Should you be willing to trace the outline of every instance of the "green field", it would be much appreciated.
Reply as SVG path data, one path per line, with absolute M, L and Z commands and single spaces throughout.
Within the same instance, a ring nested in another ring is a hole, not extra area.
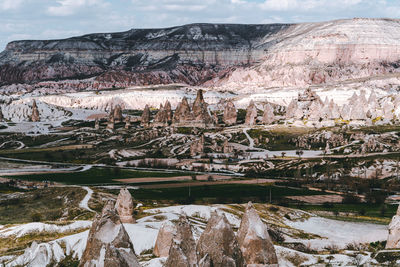
M 88 170 L 80 172 L 60 173 L 37 174 L 27 175 L 22 175 L 10 176 L 10 178 L 25 180 L 30 181 L 49 181 L 73 185 L 98 184 L 119 183 L 112 179 L 136 178 L 155 177 L 171 177 L 189 175 L 188 173 L 178 172 L 169 172 L 145 171 L 131 170 L 116 168 L 92 168 Z
M 271 194 L 271 198 L 272 202 L 277 203 L 281 202 L 284 196 L 303 195 L 310 195 L 321 194 L 321 192 L 312 191 L 305 189 L 301 189 L 278 187 L 268 184 L 230 184 L 226 185 L 206 185 L 190 187 L 190 198 L 189 195 L 189 187 L 148 189 L 140 188 L 136 190 L 130 190 L 135 199 L 142 201 L 149 201 L 156 200 L 161 202 L 186 204 L 193 203 L 203 204 L 224 203 L 244 203 L 250 201 L 258 202 L 262 203 L 269 202 Z

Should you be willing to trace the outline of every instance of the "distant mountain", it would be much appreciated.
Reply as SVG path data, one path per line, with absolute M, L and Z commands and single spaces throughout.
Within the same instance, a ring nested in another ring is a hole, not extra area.
M 309 84 L 321 84 L 395 72 L 399 71 L 400 61 L 400 20 L 388 19 L 351 19 L 317 23 L 252 25 L 236 24 L 194 24 L 162 29 L 133 29 L 127 32 L 91 34 L 59 40 L 27 41 L 15 41 L 8 44 L 5 51 L 0 54 L 0 86 L 20 83 L 29 84 L 33 89 L 44 84 L 74 89 L 83 89 L 82 85 L 93 88 L 123 87 L 134 85 L 181 83 L 192 85 L 211 85 L 240 87 L 245 86 L 271 87 L 276 86 L 303 86 Z

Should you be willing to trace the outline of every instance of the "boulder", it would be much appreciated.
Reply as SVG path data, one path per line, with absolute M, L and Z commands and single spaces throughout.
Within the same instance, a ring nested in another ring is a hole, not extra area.
M 224 109 L 223 120 L 226 126 L 227 125 L 232 125 L 236 124 L 237 120 L 237 111 L 235 106 L 232 100 L 228 100 L 226 104 Z
M 400 247 L 400 204 L 399 206 L 396 213 L 393 217 L 390 224 L 389 225 L 389 232 L 386 245 L 386 249 L 399 249 Z
M 40 117 L 37 105 L 35 100 L 33 100 L 32 109 L 31 121 L 34 122 L 36 122 L 40 121 Z
M 244 262 L 240 248 L 234 232 L 225 215 L 220 215 L 215 212 L 213 212 L 207 224 L 206 228 L 198 240 L 197 249 L 198 257 L 200 262 L 199 267 L 211 266 L 216 267 L 240 267 L 244 266 Z
M 247 265 L 252 264 L 259 266 L 278 266 L 278 261 L 274 246 L 269 235 L 267 226 L 263 223 L 259 216 L 257 212 L 254 208 L 251 202 L 249 202 L 246 207 L 246 210 L 243 216 L 239 229 L 237 233 L 237 237 L 243 257 Z
M 120 219 L 122 223 L 135 223 L 135 219 L 133 218 L 134 206 L 131 194 L 130 193 L 126 188 L 122 188 L 118 196 L 115 207 L 119 215 Z
M 145 127 L 149 126 L 150 120 L 150 109 L 148 105 L 146 105 L 143 111 L 141 118 L 141 125 Z
M 168 258 L 165 264 L 165 267 L 197 267 L 196 243 L 193 237 L 192 230 L 189 222 L 186 217 L 186 216 L 181 215 L 176 225 L 176 234 L 173 238 L 171 246 L 169 252 Z
M 246 113 L 245 124 L 251 126 L 256 124 L 257 114 L 257 109 L 252 99 L 249 105 L 246 110 Z
M 88 236 L 86 247 L 80 260 L 79 267 L 96 267 L 100 266 L 115 267 L 123 266 L 132 267 L 139 267 L 140 265 L 135 254 L 133 245 L 115 209 L 115 203 L 109 200 L 103 209 L 101 214 L 97 214 L 94 220 Z
M 170 248 L 171 248 L 173 238 L 176 236 L 177 230 L 175 225 L 169 222 L 163 224 L 158 233 L 155 245 L 153 250 L 153 254 L 158 257 L 168 257 Z

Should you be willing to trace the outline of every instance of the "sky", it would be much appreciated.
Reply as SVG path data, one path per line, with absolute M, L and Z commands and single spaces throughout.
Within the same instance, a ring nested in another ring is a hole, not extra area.
M 291 23 L 324 21 L 336 19 L 360 17 L 400 18 L 400 0 L 0 0 L 0 52 L 4 49 L 7 43 L 14 40 L 33 39 L 56 39 L 97 32 L 111 32 L 124 31 L 134 28 L 159 28 L 199 22 L 212 23 L 250 23 L 254 24 L 275 23 Z

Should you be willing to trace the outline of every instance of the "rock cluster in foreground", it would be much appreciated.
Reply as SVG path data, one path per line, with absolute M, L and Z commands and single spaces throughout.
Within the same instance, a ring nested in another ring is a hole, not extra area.
M 90 230 L 85 250 L 79 264 L 80 267 L 96 267 L 100 266 L 115 267 L 125 266 L 128 267 L 140 267 L 140 265 L 135 254 L 133 245 L 115 209 L 115 205 L 114 201 L 109 201 L 103 209 L 101 214 L 97 214 Z
M 389 232 L 387 241 L 386 245 L 386 249 L 400 249 L 400 207 L 399 205 L 397 212 L 393 217 L 390 224 L 389 225 Z
M 225 215 L 213 212 L 204 231 L 201 235 L 196 245 L 194 240 L 189 222 L 185 216 L 181 216 L 178 222 L 175 226 L 165 225 L 160 229 L 156 242 L 154 252 L 156 256 L 161 257 L 169 256 L 165 266 L 170 267 L 190 266 L 209 267 L 220 267 L 265 266 L 278 266 L 277 256 L 266 225 L 264 224 L 251 203 L 248 203 L 239 229 L 236 236 Z

